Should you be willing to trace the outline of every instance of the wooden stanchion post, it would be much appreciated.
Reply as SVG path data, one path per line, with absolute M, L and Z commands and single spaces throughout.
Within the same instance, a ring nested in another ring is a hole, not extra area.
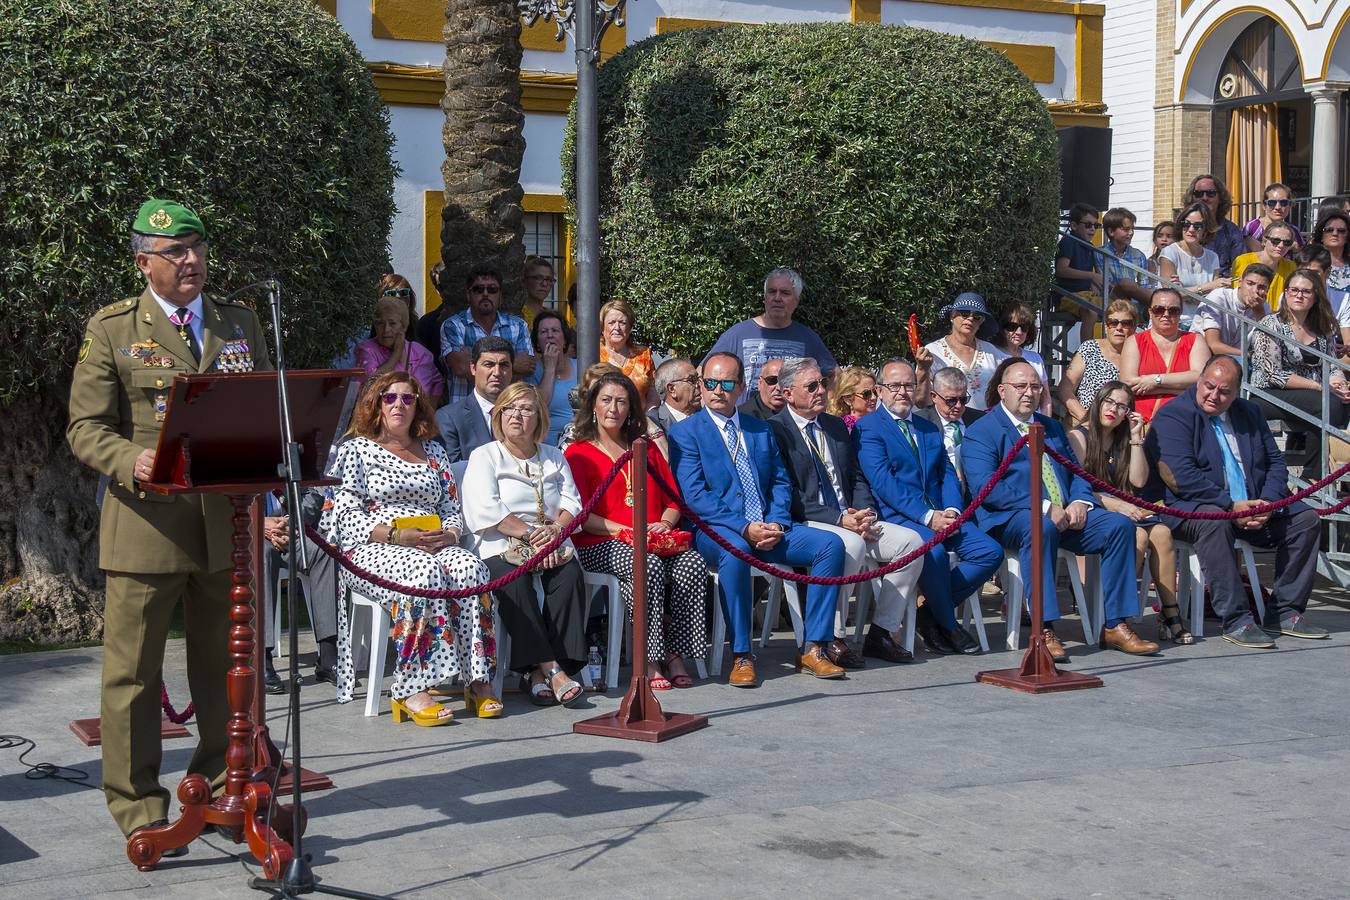
M 1032 422 L 1028 432 L 1028 448 L 1030 467 L 1030 542 L 1031 570 L 1030 574 L 1031 630 L 1029 645 L 1019 668 L 977 672 L 976 681 L 1030 693 L 1046 693 L 1100 687 L 1104 685 L 1099 677 L 1062 671 L 1057 668 L 1045 644 L 1043 633 L 1043 497 L 1042 468 L 1044 456 L 1044 425 Z M 1015 617 L 1010 611 L 1008 617 L 1010 623 Z
M 664 712 L 652 691 L 646 672 L 647 585 L 646 581 L 648 486 L 647 459 L 650 440 L 639 437 L 634 443 L 631 463 L 633 506 L 633 613 L 631 649 L 632 675 L 628 690 L 617 711 L 574 723 L 575 733 L 653 742 L 663 741 L 708 726 L 707 716 Z M 610 615 L 624 615 L 617 597 L 611 597 Z

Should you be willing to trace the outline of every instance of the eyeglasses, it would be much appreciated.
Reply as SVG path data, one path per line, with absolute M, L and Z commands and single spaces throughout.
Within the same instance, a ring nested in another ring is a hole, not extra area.
M 194 251 L 201 259 L 206 257 L 208 250 L 208 242 L 204 239 L 196 243 L 188 245 L 177 244 L 161 250 L 147 250 L 142 252 L 148 255 L 158 256 L 174 263 L 183 263 Z
M 951 314 L 953 317 L 970 318 L 977 318 L 982 320 L 987 317 L 978 311 L 957 309 L 959 310 L 953 310 Z
M 1002 323 L 1002 328 L 1007 331 L 1029 331 L 1030 327 L 1029 323 L 1009 321 Z
M 495 284 L 475 284 L 470 288 L 470 292 L 474 294 L 479 294 L 494 295 L 500 293 L 500 286 Z
M 1199 230 L 1203 229 L 1205 224 L 1203 220 L 1185 220 L 1181 225 L 1182 230 Z
M 1108 319 L 1106 323 L 1108 328 L 1129 328 L 1135 325 L 1134 319 Z
M 1192 191 L 1194 196 L 1204 198 L 1214 198 L 1218 196 L 1218 193 L 1217 189 L 1208 189 L 1206 190 L 1196 189 Z
M 1313 296 L 1315 293 L 1314 289 L 1310 288 L 1304 288 L 1286 287 L 1284 291 L 1285 295 L 1298 296 Z
M 715 391 L 719 389 L 725 392 L 732 392 L 738 386 L 739 382 L 735 379 L 718 379 L 704 378 L 702 381 L 703 388 L 709 391 Z
M 1264 201 L 1266 206 L 1273 208 L 1284 208 L 1289 206 L 1291 201 L 1287 199 L 1267 199 Z
M 1127 412 L 1130 408 L 1128 403 L 1122 402 L 1107 398 L 1101 401 L 1101 406 L 1104 408 L 1109 407 L 1121 412 Z
M 683 378 L 673 380 L 671 383 L 674 384 L 686 383 L 692 385 L 697 385 L 699 379 L 696 373 L 691 373 L 691 374 Z
M 886 390 L 891 393 L 898 393 L 902 392 L 911 393 L 917 388 L 916 382 L 896 382 L 894 383 L 879 383 L 878 387 Z
M 1029 393 L 1038 393 L 1043 389 L 1043 385 L 1038 381 L 1037 382 L 1021 383 L 1015 383 L 1005 382 L 1002 386 L 1007 387 L 1020 394 Z
M 412 292 L 411 288 L 405 287 L 386 289 L 382 291 L 382 296 L 391 296 L 406 299 L 412 296 Z
M 1073 223 L 1094 232 L 1101 226 L 1098 222 L 1081 221 Z
M 779 382 L 779 375 L 761 375 L 760 377 L 762 381 L 771 386 L 776 386 Z
M 824 388 L 827 383 L 822 379 L 817 379 L 802 385 L 803 389 L 808 393 L 813 393 Z
M 396 401 L 400 401 L 406 406 L 413 406 L 416 402 L 418 398 L 418 394 L 392 392 L 382 393 L 383 403 L 387 406 L 393 406 Z
M 1329 226 L 1322 229 L 1322 234 L 1330 234 L 1343 235 L 1347 233 L 1347 229 L 1344 227 L 1331 227 Z
M 532 407 L 509 406 L 503 408 L 502 413 L 503 418 L 511 417 L 524 419 L 536 417 L 537 413 L 536 409 Z
M 876 392 L 870 388 L 866 390 L 860 391 L 853 395 L 862 399 L 863 401 L 868 402 L 872 401 L 876 396 Z
M 1294 242 L 1292 239 L 1282 238 L 1277 238 L 1266 236 L 1265 240 L 1275 246 L 1291 247 Z
M 936 397 L 944 402 L 948 407 L 966 404 L 970 399 L 968 394 L 957 397 L 947 397 L 939 394 L 935 394 Z
M 1150 306 L 1151 313 L 1156 316 L 1179 316 L 1181 312 L 1181 307 L 1176 307 L 1157 305 Z

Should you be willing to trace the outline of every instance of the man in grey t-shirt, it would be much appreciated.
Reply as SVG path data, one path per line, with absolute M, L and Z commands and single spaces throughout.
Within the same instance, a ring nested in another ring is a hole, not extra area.
M 800 274 L 790 268 L 777 268 L 768 273 L 764 283 L 764 313 L 731 326 L 720 336 L 707 356 L 725 352 L 742 359 L 746 374 L 746 398 L 757 395 L 760 371 L 767 360 L 807 357 L 815 358 L 819 363 L 823 374 L 828 378 L 837 367 L 836 361 L 814 330 L 793 320 L 793 315 L 800 302 L 804 287 Z
M 1208 294 L 1192 321 L 1190 330 L 1202 335 L 1213 355 L 1241 356 L 1242 329 L 1241 318 L 1259 321 L 1271 312 L 1266 300 L 1273 271 L 1262 263 L 1253 263 L 1245 268 L 1236 288 L 1220 288 Z

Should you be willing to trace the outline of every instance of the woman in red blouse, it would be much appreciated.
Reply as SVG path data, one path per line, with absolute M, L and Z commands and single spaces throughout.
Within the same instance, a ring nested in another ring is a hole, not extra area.
M 709 645 L 706 633 L 707 568 L 700 554 L 689 546 L 688 533 L 676 531 L 680 516 L 677 507 L 649 475 L 647 484 L 649 552 L 647 556 L 647 672 L 653 690 L 692 686 L 693 681 L 684 667 L 684 658 L 704 656 Z M 583 501 L 587 502 L 614 464 L 648 428 L 640 397 L 631 379 L 613 371 L 598 378 L 585 393 L 574 420 L 574 442 L 564 451 Z M 631 618 L 633 562 L 631 539 L 633 523 L 632 494 L 632 460 L 625 465 L 572 540 L 585 570 L 617 576 L 628 613 Z M 648 452 L 648 466 L 674 487 L 675 479 L 659 450 L 653 445 Z

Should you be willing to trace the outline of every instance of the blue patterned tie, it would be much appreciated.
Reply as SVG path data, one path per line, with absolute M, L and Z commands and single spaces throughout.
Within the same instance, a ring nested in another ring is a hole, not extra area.
M 749 462 L 745 447 L 739 436 L 735 423 L 728 419 L 724 427 L 728 444 L 731 449 L 734 464 L 741 487 L 743 502 L 743 513 L 749 522 L 764 522 L 764 512 L 758 486 Z
M 1245 478 L 1224 432 L 1220 417 L 1211 416 L 1211 423 L 1216 434 L 1223 459 L 1225 474 L 1231 499 L 1236 501 L 1249 499 Z
M 806 429 L 819 482 L 823 505 L 827 507 L 842 511 L 842 507 L 837 493 L 834 488 L 824 461 L 820 440 L 821 429 L 815 421 L 808 423 Z

